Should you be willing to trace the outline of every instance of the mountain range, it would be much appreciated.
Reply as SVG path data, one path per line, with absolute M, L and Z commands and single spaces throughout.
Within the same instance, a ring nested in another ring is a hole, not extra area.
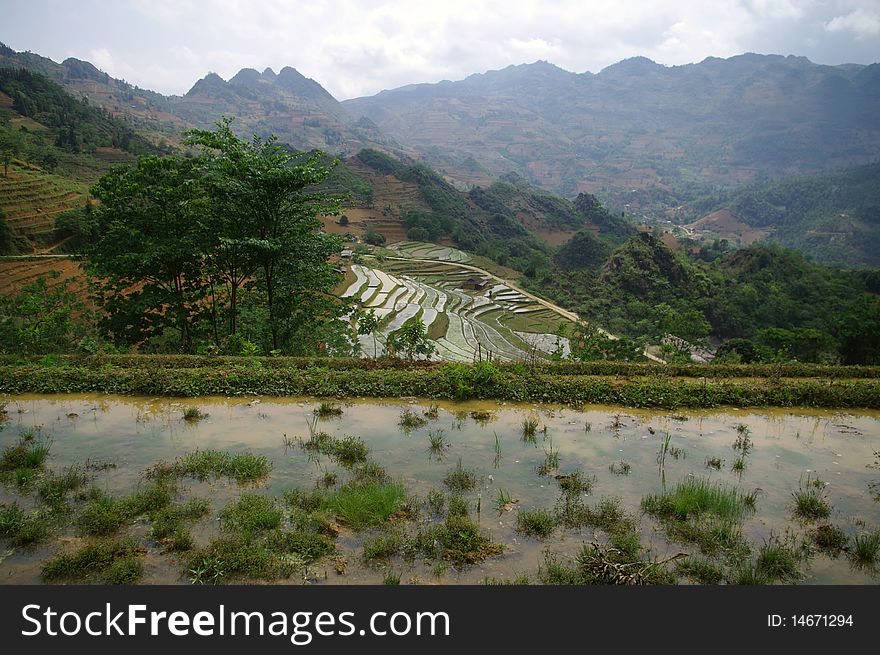
M 114 118 L 123 118 L 141 134 L 162 148 L 177 146 L 185 128 L 210 126 L 223 115 L 234 116 L 240 134 L 277 135 L 280 141 L 299 149 L 319 149 L 349 158 L 366 148 L 393 155 L 407 165 L 418 162 L 431 166 L 458 188 L 487 187 L 507 174 L 546 191 L 571 198 L 582 192 L 594 194 L 614 211 L 639 221 L 663 219 L 697 226 L 697 232 L 748 241 L 771 237 L 821 256 L 832 235 L 837 242 L 834 262 L 849 258 L 848 244 L 874 231 L 873 204 L 859 201 L 856 227 L 840 237 L 834 216 L 853 216 L 846 196 L 829 205 L 823 217 L 810 219 L 810 239 L 797 239 L 799 205 L 774 199 L 775 210 L 758 220 L 733 200 L 742 194 L 733 191 L 784 178 L 839 170 L 880 160 L 880 64 L 824 66 L 802 57 L 746 54 L 725 59 L 708 58 L 700 63 L 667 67 L 642 57 L 624 60 L 597 73 L 576 74 L 542 61 L 469 76 L 465 80 L 411 85 L 340 103 L 316 81 L 289 67 L 259 71 L 245 68 L 228 80 L 210 72 L 182 96 L 165 96 L 114 78 L 85 61 L 71 58 L 59 63 L 30 52 L 16 52 L 0 43 L 0 67 L 35 69 Z M 772 216 L 785 214 L 786 229 L 775 229 Z M 870 265 L 876 258 L 863 251 L 855 261 Z M 879 169 L 867 169 L 869 188 Z

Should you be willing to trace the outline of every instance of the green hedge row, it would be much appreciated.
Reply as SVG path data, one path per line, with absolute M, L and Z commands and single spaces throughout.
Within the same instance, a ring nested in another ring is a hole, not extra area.
M 80 366 L 0 365 L 0 394 L 82 392 L 170 396 L 245 395 L 341 397 L 420 397 L 442 399 L 464 399 L 468 398 L 576 404 L 610 404 L 634 407 L 697 408 L 719 406 L 802 406 L 836 408 L 880 408 L 880 380 L 763 379 L 703 381 L 670 377 L 642 378 L 549 374 L 463 366 L 446 366 L 407 370 L 319 369 L 248 366 L 181 368 L 92 367 Z
M 671 365 L 597 361 L 593 362 L 549 362 L 531 366 L 521 363 L 492 363 L 499 371 L 521 374 L 572 375 L 639 377 L 743 378 L 796 378 L 859 379 L 880 378 L 880 367 L 842 366 L 830 366 L 811 364 L 773 364 L 751 365 L 703 364 Z M 127 368 L 220 368 L 258 366 L 274 370 L 283 369 L 362 370 L 419 370 L 444 368 L 445 363 L 394 359 L 267 357 L 250 358 L 242 357 L 183 355 L 59 355 L 27 360 L 9 355 L 0 355 L 0 365 L 18 365 L 37 364 L 45 366 L 96 368 L 108 367 Z

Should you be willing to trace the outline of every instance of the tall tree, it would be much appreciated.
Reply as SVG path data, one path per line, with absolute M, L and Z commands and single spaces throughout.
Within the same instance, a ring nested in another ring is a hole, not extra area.
M 96 211 L 102 236 L 88 251 L 88 271 L 99 280 L 107 314 L 106 329 L 118 340 L 137 343 L 169 326 L 179 330 L 181 351 L 192 350 L 195 324 L 205 311 L 202 301 L 206 294 L 206 284 L 202 269 L 206 236 L 203 219 L 207 199 L 199 183 L 199 163 L 198 159 L 141 157 L 134 168 L 114 168 L 93 187 L 92 194 L 101 201 Z
M 272 351 L 281 348 L 285 336 L 290 337 L 304 320 L 317 318 L 307 310 L 311 300 L 327 306 L 326 297 L 319 301 L 320 295 L 329 293 L 337 279 L 327 258 L 341 249 L 341 239 L 322 233 L 319 215 L 339 213 L 339 199 L 309 189 L 328 178 L 336 162 L 324 166 L 322 153 L 296 154 L 282 148 L 274 136 L 264 140 L 255 135 L 251 141 L 241 140 L 231 129 L 231 119 L 223 118 L 213 130 L 193 130 L 187 133 L 187 143 L 204 149 L 204 177 L 212 202 L 208 225 L 211 232 L 224 236 L 219 249 L 214 251 L 213 261 L 232 294 L 252 273 L 256 272 L 258 289 L 265 294 Z M 235 331 L 235 301 L 231 298 L 231 329 Z

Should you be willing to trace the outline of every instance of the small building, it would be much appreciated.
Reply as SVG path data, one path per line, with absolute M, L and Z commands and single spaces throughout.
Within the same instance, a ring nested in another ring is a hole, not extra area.
M 341 251 L 340 256 L 343 258 L 350 258 L 352 255 L 352 250 L 346 248 Z
M 461 285 L 463 289 L 478 290 L 476 291 L 483 290 L 489 284 L 489 280 L 475 276 L 472 276 L 464 281 Z

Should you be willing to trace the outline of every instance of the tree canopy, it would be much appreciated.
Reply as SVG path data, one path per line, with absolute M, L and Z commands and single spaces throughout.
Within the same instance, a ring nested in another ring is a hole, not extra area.
M 338 213 L 339 199 L 313 188 L 329 176 L 334 162 L 327 163 L 322 153 L 300 154 L 283 149 L 274 138 L 242 140 L 232 131 L 230 119 L 222 119 L 213 130 L 193 130 L 186 134 L 186 143 L 199 149 L 197 156 L 141 157 L 136 166 L 113 169 L 94 186 L 93 193 L 101 202 L 95 211 L 101 236 L 88 251 L 89 271 L 98 279 L 107 311 L 104 327 L 113 339 L 129 344 L 162 342 L 164 348 L 188 351 L 207 346 L 233 351 L 303 353 L 350 350 L 352 339 L 345 335 L 346 323 L 335 320 L 346 307 L 330 293 L 339 278 L 328 260 L 341 249 L 341 238 L 323 233 L 319 215 Z

